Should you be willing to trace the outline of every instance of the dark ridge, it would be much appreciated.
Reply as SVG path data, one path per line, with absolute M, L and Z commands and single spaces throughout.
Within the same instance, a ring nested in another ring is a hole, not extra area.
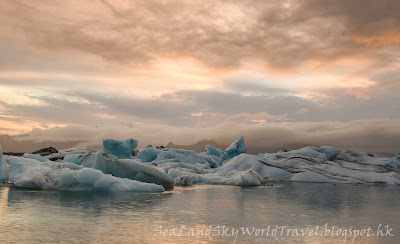
M 220 145 L 215 142 L 216 141 L 208 140 L 202 140 L 192 145 L 177 145 L 172 142 L 170 142 L 165 146 L 166 148 L 181 149 L 190 150 L 198 152 L 204 152 L 206 151 L 205 148 L 206 145 L 210 145 L 217 148 L 224 150 L 227 146 Z

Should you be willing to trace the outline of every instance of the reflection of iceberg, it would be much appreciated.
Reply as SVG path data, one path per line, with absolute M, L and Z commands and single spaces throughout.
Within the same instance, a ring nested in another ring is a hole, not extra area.
M 392 158 L 380 158 L 370 154 L 347 151 L 341 152 L 335 148 L 327 146 L 317 147 L 307 147 L 292 151 L 254 155 L 246 154 L 246 150 L 242 136 L 224 151 L 210 146 L 206 146 L 207 152 L 200 153 L 188 150 L 164 148 L 160 149 L 151 147 L 141 150 L 137 157 L 127 158 L 138 143 L 132 140 L 122 141 L 106 140 L 106 150 L 100 151 L 86 149 L 64 152 L 63 151 L 40 158 L 36 155 L 26 154 L 22 157 L 16 157 L 4 156 L 0 163 L 0 176 L 3 181 L 9 181 L 18 187 L 75 191 L 130 191 L 157 192 L 172 188 L 174 185 L 211 184 L 230 185 L 250 187 L 265 185 L 269 181 L 333 182 L 338 183 L 380 183 L 400 185 L 400 154 Z M 111 153 L 105 153 L 108 149 Z M 54 162 L 47 159 L 59 161 Z
M 5 211 L 6 207 L 7 209 L 8 201 L 8 197 L 9 189 L 10 189 L 9 187 L 5 187 L 5 188 L 0 189 L 0 217 L 2 216 Z

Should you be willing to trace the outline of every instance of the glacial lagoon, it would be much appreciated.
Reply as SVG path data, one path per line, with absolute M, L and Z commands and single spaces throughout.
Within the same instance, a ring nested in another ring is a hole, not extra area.
M 327 230 L 339 231 L 371 229 L 370 236 L 356 236 L 353 243 L 400 243 L 400 187 L 395 185 L 372 185 L 320 183 L 280 182 L 265 186 L 253 187 L 220 186 L 212 185 L 198 185 L 187 187 L 176 187 L 172 190 L 158 193 L 110 192 L 72 192 L 24 189 L 4 184 L 0 186 L 0 243 L 179 243 L 344 243 L 352 243 L 353 236 L 325 234 Z M 303 231 L 315 230 L 318 225 L 318 235 L 308 233 L 304 236 L 293 236 L 293 231 L 287 234 L 288 229 Z M 270 233 L 261 235 L 260 230 L 270 226 Z M 273 230 L 277 225 L 281 229 L 273 236 Z M 381 230 L 380 234 L 385 236 L 375 236 L 379 225 Z M 237 236 L 231 234 L 233 229 L 238 231 Z M 392 229 L 388 234 L 385 225 Z M 243 234 L 242 229 L 250 231 Z

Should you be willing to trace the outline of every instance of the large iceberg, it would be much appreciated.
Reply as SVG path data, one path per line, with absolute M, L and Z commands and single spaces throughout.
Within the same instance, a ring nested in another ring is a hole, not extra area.
M 223 184 L 241 186 L 257 186 L 265 184 L 268 182 L 283 181 L 317 182 L 332 183 L 365 183 L 374 184 L 379 183 L 400 185 L 400 155 L 396 155 L 393 159 L 381 158 L 365 153 L 357 153 L 350 151 L 341 152 L 333 147 L 324 146 L 320 147 L 307 147 L 293 151 L 268 154 L 251 155 L 243 153 L 229 160 L 220 167 L 213 169 L 196 168 L 194 164 L 187 168 L 180 163 L 167 162 L 157 166 L 162 168 L 179 184 Z
M 324 146 L 322 147 L 308 147 L 301 149 L 288 152 L 284 152 L 254 156 L 254 155 L 243 154 L 233 159 L 217 170 L 219 174 L 233 171 L 254 170 L 267 180 L 273 181 L 277 180 L 286 181 L 319 182 L 352 183 L 378 183 L 395 184 L 400 185 L 400 157 L 395 157 L 391 159 L 375 157 L 376 156 L 364 153 L 356 153 L 351 151 L 339 152 L 336 148 Z
M 128 139 L 124 141 L 122 141 L 111 139 L 103 139 L 103 152 L 106 153 L 112 154 L 116 156 L 121 159 L 128 158 L 132 158 L 132 152 L 138 145 L 138 141 L 135 139 Z
M 165 190 L 163 186 L 151 183 L 146 183 L 124 178 L 115 177 L 109 174 L 105 174 L 100 170 L 79 166 L 72 163 L 63 163 L 50 161 L 42 162 L 30 158 L 10 157 L 8 160 L 10 167 L 10 175 L 9 180 L 17 187 L 40 189 L 71 191 L 124 191 L 147 192 L 161 192 Z
M 298 182 L 345 183 L 370 184 L 387 184 L 400 185 L 400 153 L 391 158 L 382 158 L 375 155 L 350 151 L 340 151 L 336 148 L 328 146 L 314 147 L 310 146 L 291 151 L 253 155 L 247 154 L 243 137 L 240 137 L 224 151 L 211 146 L 206 146 L 206 152 L 197 152 L 189 150 L 178 149 L 149 147 L 139 151 L 137 157 L 132 157 L 132 149 L 138 145 L 136 140 L 117 141 L 113 140 L 105 140 L 103 151 L 91 149 L 84 149 L 68 151 L 61 151 L 44 156 L 24 153 L 23 157 L 3 156 L 0 152 L 0 181 L 9 181 L 17 187 L 74 191 L 127 191 L 158 192 L 178 186 L 188 186 L 196 184 L 229 185 L 247 187 L 253 187 L 265 185 L 269 182 L 285 181 Z

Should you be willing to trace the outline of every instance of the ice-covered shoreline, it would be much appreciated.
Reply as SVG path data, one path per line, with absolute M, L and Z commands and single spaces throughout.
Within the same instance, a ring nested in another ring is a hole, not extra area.
M 240 137 L 225 150 L 218 149 L 211 146 L 206 146 L 206 152 L 199 153 L 190 150 L 148 147 L 140 151 L 135 158 L 131 156 L 139 141 L 132 139 L 122 141 L 107 139 L 103 140 L 103 150 L 85 149 L 69 151 L 62 151 L 42 156 L 38 154 L 25 153 L 22 157 L 2 155 L 0 147 L 0 181 L 9 182 L 18 187 L 70 191 L 124 191 L 147 192 L 161 192 L 179 185 L 187 186 L 195 184 L 213 184 L 252 187 L 264 185 L 268 182 L 282 181 L 347 183 L 368 184 L 383 184 L 400 185 L 400 153 L 396 154 L 393 158 L 382 158 L 371 154 L 348 151 L 341 151 L 331 146 L 313 147 L 308 147 L 287 152 L 270 153 L 254 155 L 246 154 L 244 138 Z

